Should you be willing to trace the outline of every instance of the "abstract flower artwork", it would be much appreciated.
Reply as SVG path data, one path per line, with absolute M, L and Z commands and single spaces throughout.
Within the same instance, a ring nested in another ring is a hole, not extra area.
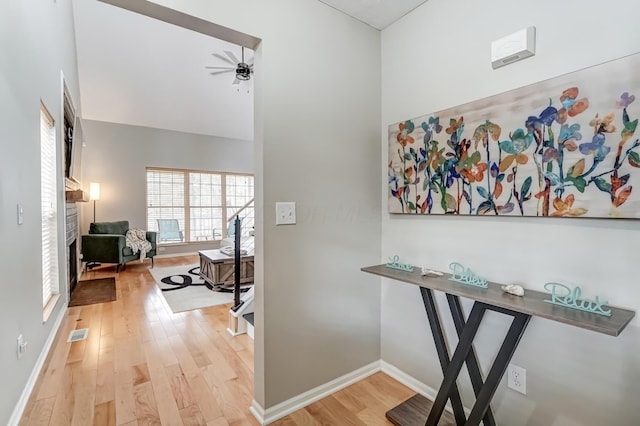
M 636 133 L 640 109 L 640 54 L 630 56 L 457 107 L 389 126 L 389 159 L 388 163 L 389 209 L 391 213 L 420 214 L 504 215 L 533 216 L 639 218 L 640 214 L 640 141 Z

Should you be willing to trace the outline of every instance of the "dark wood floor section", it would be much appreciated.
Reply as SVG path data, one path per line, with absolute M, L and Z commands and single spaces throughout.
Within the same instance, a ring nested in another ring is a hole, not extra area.
M 117 301 L 69 308 L 23 414 L 20 425 L 128 425 L 202 425 L 213 426 L 236 425 L 259 425 L 248 409 L 253 399 L 253 375 L 254 353 L 253 342 L 246 334 L 233 338 L 227 331 L 229 304 L 175 314 L 169 309 L 148 270 L 149 263 L 132 262 L 116 275 L 114 267 L 105 265 L 84 274 L 81 279 L 116 277 Z M 385 417 L 386 412 L 415 393 L 383 373 L 377 373 L 274 423 L 280 425 L 391 425 Z M 197 256 L 181 256 L 156 260 L 156 267 L 184 265 L 198 262 Z M 71 343 L 65 342 L 72 329 L 90 328 L 87 340 Z
M 389 411 L 387 415 L 393 424 L 399 426 L 424 426 L 430 411 L 433 402 L 418 393 L 406 401 L 406 403 Z M 455 426 L 456 424 L 454 416 L 446 410 L 439 422 L 439 426 Z

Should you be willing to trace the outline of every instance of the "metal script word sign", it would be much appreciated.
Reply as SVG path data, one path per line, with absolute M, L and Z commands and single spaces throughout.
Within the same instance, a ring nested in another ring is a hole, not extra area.
M 469 285 L 483 288 L 487 288 L 488 284 L 487 280 L 476 275 L 470 268 L 466 268 L 461 264 L 457 262 L 452 262 L 449 266 L 452 272 L 452 275 L 449 280 Z
M 389 259 L 390 260 L 385 266 L 388 268 L 395 269 L 403 271 L 412 272 L 413 270 L 413 266 L 409 264 L 400 263 L 399 261 L 399 257 L 400 256 L 396 255 L 394 257 Z
M 603 305 L 607 304 L 607 301 L 601 302 L 596 295 L 595 300 L 585 299 L 580 299 L 581 289 L 578 285 L 573 289 L 565 285 L 558 283 L 551 282 L 544 285 L 544 288 L 551 291 L 551 300 L 544 300 L 545 302 L 569 308 L 610 317 L 612 314 L 610 309 L 603 309 Z

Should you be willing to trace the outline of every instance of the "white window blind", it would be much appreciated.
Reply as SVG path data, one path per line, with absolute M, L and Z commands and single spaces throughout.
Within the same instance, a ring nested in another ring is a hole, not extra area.
M 190 240 L 210 240 L 216 237 L 221 237 L 222 233 L 222 176 L 219 174 L 200 172 L 189 172 L 189 226 Z
M 226 195 L 227 217 L 231 217 L 235 213 L 241 209 L 250 201 L 254 198 L 254 177 L 245 175 L 226 175 Z M 253 230 L 255 221 L 255 212 L 254 205 L 250 204 L 238 215 L 242 221 L 242 236 L 245 237 L 251 234 Z
M 178 221 L 186 242 L 207 241 L 221 238 L 226 235 L 227 219 L 253 197 L 254 177 L 249 175 L 239 175 L 226 173 L 172 169 L 146 168 L 147 188 L 147 229 L 158 232 L 157 219 L 174 219 Z M 247 210 L 251 216 L 251 229 L 253 226 L 253 208 Z
M 57 178 L 56 142 L 54 121 L 44 105 L 41 105 L 40 117 L 41 143 L 41 216 L 42 238 L 42 270 L 43 292 L 43 307 L 47 305 L 52 296 L 59 292 L 58 256 L 57 235 L 57 215 L 56 184 Z
M 147 169 L 147 229 L 156 231 L 158 230 L 157 219 L 177 219 L 180 227 L 184 231 L 185 221 L 185 177 L 184 173 L 179 171 Z

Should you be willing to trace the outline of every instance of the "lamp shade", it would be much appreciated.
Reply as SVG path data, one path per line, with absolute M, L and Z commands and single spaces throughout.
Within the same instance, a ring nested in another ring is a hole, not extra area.
M 90 200 L 99 200 L 100 198 L 100 183 L 95 182 L 91 182 L 90 185 L 89 192 L 89 196 Z

